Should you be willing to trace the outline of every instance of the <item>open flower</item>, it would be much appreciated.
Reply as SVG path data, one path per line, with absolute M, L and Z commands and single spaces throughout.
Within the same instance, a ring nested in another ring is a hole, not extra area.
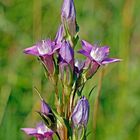
M 82 41 L 82 47 L 83 49 L 78 52 L 88 57 L 90 60 L 94 61 L 100 65 L 102 65 L 106 64 L 120 61 L 120 59 L 112 58 L 108 58 L 109 52 L 109 47 L 106 46 L 100 47 L 96 45 L 92 45 L 89 43 L 83 40 Z
M 75 11 L 74 1 L 72 0 L 64 0 L 62 7 L 61 16 L 62 22 L 64 26 L 66 22 L 67 27 L 69 31 L 72 36 L 76 33 L 76 9 Z
M 27 134 L 33 136 L 37 138 L 37 140 L 47 140 L 45 139 L 50 140 L 52 140 L 52 137 L 54 132 L 50 129 L 42 122 L 40 123 L 35 127 L 37 128 L 24 128 L 20 129 L 22 130 Z
M 53 74 L 55 70 L 55 68 L 53 60 L 53 55 L 60 47 L 59 45 L 55 45 L 55 42 L 50 40 L 50 39 L 46 40 L 43 40 L 35 45 L 29 48 L 26 48 L 24 51 L 24 53 L 34 55 L 40 57 L 40 58 L 42 61 L 42 62 L 46 68 L 49 74 L 53 75 Z
M 55 45 L 55 42 L 50 40 L 51 39 L 46 39 L 48 40 L 43 40 L 39 42 L 35 45 L 29 48 L 26 48 L 24 51 L 24 53 L 33 55 L 37 56 L 41 56 L 50 55 L 54 54 L 55 51 L 60 48 L 59 46 Z
M 88 58 L 86 59 L 84 68 L 86 72 L 84 74 L 85 81 L 93 76 L 101 65 L 103 65 L 115 62 L 121 61 L 120 59 L 112 58 L 107 57 L 109 56 L 109 47 L 106 46 L 100 47 L 96 45 L 92 45 L 89 43 L 83 40 L 82 41 L 82 48 L 84 48 L 79 51 L 78 52 L 82 54 Z
M 86 127 L 89 117 L 89 103 L 87 99 L 83 96 L 79 101 L 78 99 L 77 105 L 76 105 L 72 114 L 72 121 L 74 126 L 82 126 L 82 125 Z

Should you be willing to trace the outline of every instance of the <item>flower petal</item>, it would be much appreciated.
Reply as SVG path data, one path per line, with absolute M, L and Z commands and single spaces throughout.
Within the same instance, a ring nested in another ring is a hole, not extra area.
M 29 135 L 33 135 L 37 133 L 37 130 L 34 128 L 21 128 L 21 130 L 25 132 L 25 133 Z
M 87 51 L 88 53 L 92 50 L 93 46 L 91 44 L 84 40 L 82 40 L 81 43 L 83 50 Z
M 56 44 L 61 43 L 61 42 L 63 39 L 64 32 L 63 25 L 60 25 L 59 29 L 58 30 L 55 38 L 55 42 Z
M 27 54 L 36 55 L 34 56 L 39 56 L 39 53 L 36 45 L 33 46 L 25 49 L 24 48 L 24 53 Z
M 89 58 L 91 58 L 90 54 L 86 51 L 84 50 L 80 50 L 77 52 Z
M 103 65 L 106 64 L 117 62 L 123 61 L 121 59 L 111 58 L 107 58 L 105 59 L 101 62 Z
M 46 115 L 48 115 L 51 111 L 51 109 L 49 105 L 43 100 L 42 99 L 41 106 L 41 112 L 45 114 Z
M 72 61 L 74 58 L 74 51 L 71 47 L 69 43 L 69 42 L 64 41 L 62 44 L 61 49 L 60 47 L 60 52 L 59 53 L 63 60 L 67 62 L 67 63 L 71 63 L 69 62 Z

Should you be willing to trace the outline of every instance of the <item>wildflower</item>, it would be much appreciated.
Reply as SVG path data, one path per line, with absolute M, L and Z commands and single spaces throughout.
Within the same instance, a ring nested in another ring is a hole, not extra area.
M 27 134 L 33 136 L 37 138 L 37 140 L 47 140 L 45 139 L 50 140 L 52 140 L 52 137 L 54 132 L 50 129 L 42 122 L 40 123 L 35 127 L 37 128 L 24 128 L 20 129 L 22 130 Z
M 85 80 L 83 81 L 85 81 L 93 76 L 101 65 L 103 65 L 111 63 L 120 61 L 120 59 L 112 58 L 108 58 L 109 52 L 109 47 L 106 46 L 100 47 L 96 45 L 92 45 L 89 43 L 83 40 L 82 41 L 82 48 L 84 48 L 79 51 L 78 52 L 82 54 L 88 58 L 86 59 L 84 68 L 85 70 L 84 76 Z
M 53 59 L 53 55 L 60 47 L 59 45 L 55 45 L 55 42 L 50 40 L 50 39 L 46 40 L 43 40 L 35 45 L 29 48 L 26 48 L 24 51 L 24 53 L 34 55 L 39 57 L 47 70 L 49 74 L 53 75 L 55 70 L 55 68 Z
M 62 7 L 61 16 L 62 22 L 65 27 L 66 25 L 66 29 L 67 27 L 69 32 L 73 37 L 76 32 L 76 12 L 74 4 L 74 1 L 72 0 L 64 0 Z
M 77 104 L 74 109 L 72 115 L 72 121 L 74 126 L 82 126 L 82 125 L 86 127 L 88 121 L 89 115 L 89 103 L 87 99 L 83 96 L 77 103 Z
M 93 45 L 93 46 L 87 42 L 83 40 L 82 41 L 82 45 L 83 49 L 78 52 L 86 56 L 91 60 L 94 61 L 100 65 L 102 65 L 106 64 L 120 61 L 120 59 L 112 58 L 108 58 L 109 52 L 109 47 L 105 46 L 101 47 L 96 46 L 98 45 Z

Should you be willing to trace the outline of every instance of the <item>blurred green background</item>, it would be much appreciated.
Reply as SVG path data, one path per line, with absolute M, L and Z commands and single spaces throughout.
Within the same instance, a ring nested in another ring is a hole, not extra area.
M 93 79 L 89 81 L 84 90 L 85 95 L 93 85 L 97 85 L 97 87 L 94 91 L 94 93 L 90 99 L 90 103 L 91 107 L 90 112 L 90 120 L 88 126 L 88 131 L 91 132 L 88 137 L 88 140 L 96 139 L 97 140 L 140 140 L 140 73 L 139 75 L 140 58 L 140 0 L 75 0 L 75 4 L 77 11 L 77 20 L 80 27 L 80 38 L 88 41 L 92 43 L 98 43 L 104 45 L 109 45 L 111 49 L 111 56 L 112 56 L 124 59 L 121 63 L 117 63 L 104 67 L 105 74 L 103 76 L 100 100 L 97 117 L 96 134 L 93 130 L 94 123 L 93 112 L 94 105 L 98 90 L 99 77 L 102 70 L 99 71 Z M 24 134 L 20 129 L 22 127 L 34 127 L 37 121 L 40 120 L 39 116 L 34 112 L 40 109 L 40 101 L 38 97 L 34 92 L 33 87 L 36 86 L 41 92 L 46 101 L 52 104 L 53 88 L 49 82 L 44 77 L 43 69 L 35 57 L 23 55 L 23 49 L 32 45 L 42 39 L 50 37 L 53 39 L 60 23 L 60 12 L 62 1 L 63 0 L 0 0 L 0 140 L 24 140 L 33 139 Z

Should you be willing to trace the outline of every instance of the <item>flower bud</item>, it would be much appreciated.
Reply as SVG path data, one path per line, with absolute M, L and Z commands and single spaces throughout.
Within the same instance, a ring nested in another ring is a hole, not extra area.
M 73 37 L 75 35 L 76 31 L 76 25 L 77 27 L 76 22 L 76 12 L 74 4 L 74 1 L 72 0 L 64 0 L 61 13 L 61 17 L 63 25 L 67 24 L 66 25 L 66 29 L 67 27 L 69 32 Z
M 73 80 L 72 78 L 73 78 L 74 61 L 74 51 L 72 47 L 70 45 L 68 41 L 64 41 L 63 43 L 62 41 L 62 45 L 59 52 L 60 57 L 59 64 L 60 77 L 62 81 L 65 86 L 70 86 Z
M 77 103 L 77 105 L 76 105 L 72 114 L 72 121 L 74 126 L 81 126 L 82 125 L 86 127 L 88 121 L 89 115 L 89 103 L 87 99 L 83 96 Z

